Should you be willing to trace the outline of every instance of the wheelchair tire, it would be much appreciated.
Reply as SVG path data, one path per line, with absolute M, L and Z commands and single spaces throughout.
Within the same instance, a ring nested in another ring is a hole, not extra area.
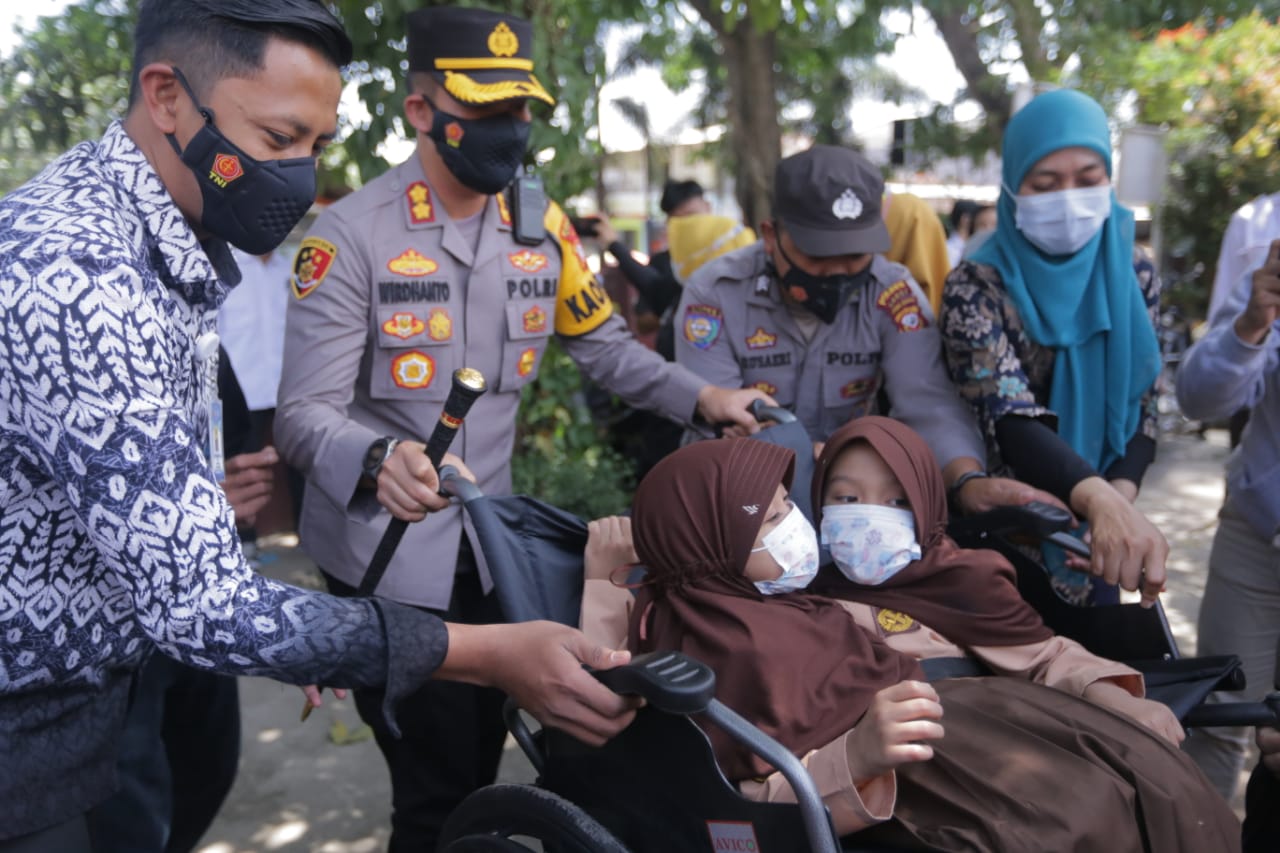
M 516 841 L 498 836 L 482 834 L 478 835 L 468 835 L 450 842 L 446 848 L 439 848 L 446 853 L 532 853 L 532 849 Z
M 629 853 L 628 849 L 591 816 L 572 803 L 551 792 L 530 785 L 496 784 L 478 790 L 469 795 L 447 819 L 439 841 L 439 849 L 448 853 L 468 853 L 472 851 L 498 851 L 524 848 L 479 847 L 479 837 L 510 842 L 512 836 L 531 838 L 542 842 L 544 849 L 561 853 Z

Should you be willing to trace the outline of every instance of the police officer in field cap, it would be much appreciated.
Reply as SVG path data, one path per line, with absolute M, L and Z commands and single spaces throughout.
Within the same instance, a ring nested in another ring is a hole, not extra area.
M 308 480 L 300 521 L 300 541 L 335 592 L 349 594 L 358 586 L 390 515 L 412 522 L 378 589 L 379 595 L 468 622 L 501 621 L 488 571 L 458 506 L 441 507 L 421 439 L 439 417 L 455 368 L 479 369 L 490 387 L 473 408 L 452 445 L 487 494 L 508 494 L 520 390 L 535 379 L 552 334 L 589 377 L 634 406 L 652 409 L 676 421 L 753 422 L 746 406 L 762 392 L 718 388 L 636 343 L 588 268 L 576 234 L 558 204 L 534 211 L 532 245 L 516 240 L 515 208 L 505 192 L 527 152 L 531 101 L 553 102 L 533 71 L 531 23 L 510 15 L 472 8 L 431 8 L 411 13 L 407 20 L 410 75 L 403 111 L 417 138 L 416 155 L 325 210 L 304 239 L 294 265 L 276 429 L 277 448 Z M 432 850 L 444 819 L 468 792 L 493 781 L 504 737 L 499 692 L 437 681 L 399 705 L 400 740 L 388 731 L 378 691 L 356 691 L 357 707 L 373 729 L 390 768 L 394 803 L 391 850 Z
M 912 426 L 927 440 L 943 466 L 953 501 L 969 512 L 1034 499 L 1056 500 L 1017 481 L 985 476 L 985 449 L 973 414 L 956 393 L 943 364 L 940 336 L 929 303 L 907 269 L 882 258 L 891 241 L 880 212 L 884 185 L 879 170 L 859 153 L 839 147 L 819 145 L 780 161 L 775 172 L 773 218 L 760 223 L 761 241 L 705 265 L 687 281 L 678 313 L 676 360 L 712 383 L 761 389 L 795 412 L 817 446 L 848 420 L 866 414 L 880 414 L 880 400 L 889 399 L 889 414 Z

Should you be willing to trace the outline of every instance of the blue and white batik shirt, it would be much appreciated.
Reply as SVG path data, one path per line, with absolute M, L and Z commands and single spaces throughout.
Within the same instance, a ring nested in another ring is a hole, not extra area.
M 447 643 L 444 626 L 433 617 L 389 603 L 336 599 L 255 576 L 241 554 L 231 509 L 213 476 L 205 448 L 216 365 L 195 343 L 215 328 L 218 307 L 237 274 L 224 243 L 201 244 L 141 151 L 118 122 L 96 143 L 83 143 L 59 158 L 35 179 L 0 201 L 0 840 L 22 835 L 71 818 L 107 796 L 114 785 L 114 741 L 123 720 L 131 677 L 153 648 L 199 668 L 339 686 L 386 685 L 392 698 L 419 686 L 442 661 Z

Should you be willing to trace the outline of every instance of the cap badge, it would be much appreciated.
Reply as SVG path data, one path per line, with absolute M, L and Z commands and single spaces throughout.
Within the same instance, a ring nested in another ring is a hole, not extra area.
M 519 48 L 519 41 L 516 35 L 505 22 L 500 22 L 488 36 L 487 45 L 492 54 L 499 57 L 510 57 L 515 55 Z
M 839 219 L 846 219 L 855 220 L 863 213 L 863 204 L 851 188 L 847 188 L 834 202 L 832 206 L 832 214 Z

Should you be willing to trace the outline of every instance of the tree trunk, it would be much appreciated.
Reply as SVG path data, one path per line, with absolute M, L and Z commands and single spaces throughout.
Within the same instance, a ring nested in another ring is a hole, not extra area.
M 922 4 L 936 23 L 957 68 L 965 80 L 968 94 L 980 104 L 986 114 L 987 125 L 998 139 L 1012 114 L 1012 95 L 1007 91 L 1005 76 L 990 73 L 978 46 L 978 22 L 976 17 L 970 17 L 967 3 L 957 3 L 952 0 L 925 0 Z
M 773 32 L 759 32 L 748 16 L 738 21 L 730 30 L 719 7 L 708 0 L 691 0 L 691 4 L 716 32 L 723 52 L 729 85 L 729 140 L 732 149 L 736 181 L 736 195 L 743 212 L 743 221 L 754 226 L 770 215 L 773 174 L 781 153 L 781 132 L 778 117 L 777 89 L 775 76 L 776 42 Z

